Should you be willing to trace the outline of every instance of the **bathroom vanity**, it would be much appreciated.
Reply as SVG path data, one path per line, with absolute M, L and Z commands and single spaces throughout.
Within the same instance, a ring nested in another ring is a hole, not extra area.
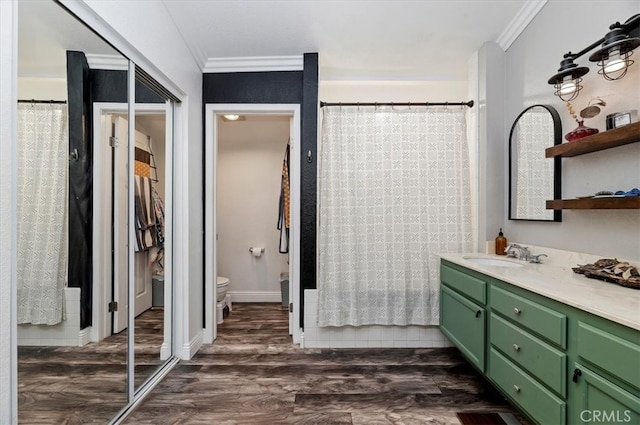
M 538 424 L 640 423 L 640 291 L 574 274 L 568 265 L 515 263 L 513 268 L 471 261 L 468 255 L 448 254 L 441 256 L 441 308 L 440 329 L 460 350 L 465 357 L 504 395 L 530 419 Z

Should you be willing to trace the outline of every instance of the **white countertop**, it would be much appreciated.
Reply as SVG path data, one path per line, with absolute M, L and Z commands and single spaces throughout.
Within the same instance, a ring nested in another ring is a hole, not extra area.
M 468 256 L 505 259 L 507 257 L 489 254 L 470 253 L 466 254 L 440 254 L 440 258 L 506 282 L 535 293 L 640 331 L 640 290 L 629 288 L 599 280 L 591 279 L 573 272 L 571 268 L 587 262 L 576 263 L 569 265 L 553 263 L 533 264 L 513 259 L 525 266 L 515 268 L 485 265 L 472 262 L 464 258 Z

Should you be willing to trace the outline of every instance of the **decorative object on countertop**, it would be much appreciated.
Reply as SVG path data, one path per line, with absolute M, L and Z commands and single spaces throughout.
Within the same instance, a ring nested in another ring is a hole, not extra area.
M 601 259 L 592 264 L 580 265 L 571 269 L 576 273 L 585 275 L 587 277 L 602 280 L 635 289 L 640 289 L 640 273 L 638 268 L 626 262 L 621 262 L 616 259 Z
M 606 116 L 606 129 L 609 130 L 633 123 L 638 121 L 638 110 L 631 110 L 629 111 L 613 113 Z
M 499 235 L 496 237 L 495 242 L 495 254 L 498 255 L 506 255 L 506 252 L 507 240 L 502 231 L 502 228 L 500 228 Z

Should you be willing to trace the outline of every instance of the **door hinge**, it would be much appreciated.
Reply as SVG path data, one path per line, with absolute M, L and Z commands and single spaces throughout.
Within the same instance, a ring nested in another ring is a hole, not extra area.
M 293 303 L 289 303 L 289 313 L 293 313 Z
M 109 136 L 109 141 L 110 147 L 114 147 L 113 148 L 117 147 L 118 141 L 116 137 L 112 136 L 110 138 Z
M 108 311 L 109 313 L 113 312 L 118 311 L 118 303 L 114 301 L 108 303 Z

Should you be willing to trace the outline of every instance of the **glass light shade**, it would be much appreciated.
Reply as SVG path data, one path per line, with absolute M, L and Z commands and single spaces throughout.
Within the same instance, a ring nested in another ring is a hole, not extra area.
M 617 72 L 627 67 L 627 61 L 621 57 L 619 48 L 615 48 L 610 51 L 609 56 L 605 61 L 603 66 L 603 70 L 606 74 Z
M 578 89 L 576 82 L 571 75 L 567 75 L 569 76 L 564 77 L 563 81 L 560 86 L 559 90 L 559 94 L 563 96 L 567 96 L 575 93 Z
M 234 114 L 227 114 L 223 115 L 227 120 L 234 121 L 238 120 L 240 117 L 240 115 Z

